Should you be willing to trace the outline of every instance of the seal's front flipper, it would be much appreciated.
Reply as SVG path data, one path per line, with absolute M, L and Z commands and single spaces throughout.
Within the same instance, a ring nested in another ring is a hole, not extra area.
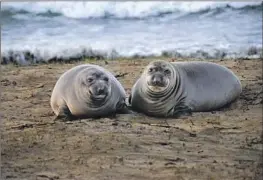
M 133 112 L 126 106 L 125 108 L 118 110 L 117 111 L 118 114 L 130 114 Z
M 191 116 L 192 115 L 192 111 L 191 108 L 190 108 L 187 106 L 182 106 L 180 107 L 175 109 L 174 113 L 174 117 L 179 118 L 185 116 Z
M 76 119 L 71 113 L 69 109 L 65 104 L 63 107 L 62 105 L 59 109 L 59 113 L 54 120 L 56 121 L 57 120 L 67 121 L 71 121 L 75 119 Z
M 189 117 L 187 116 L 192 116 L 192 110 L 190 108 L 186 108 L 182 110 L 177 114 L 178 118 Z
M 59 115 L 58 117 L 57 115 L 55 119 L 54 117 L 54 121 L 60 121 L 58 120 L 63 121 L 72 121 L 76 118 L 73 118 L 69 116 L 66 116 L 62 115 L 64 116 Z
M 192 115 L 192 111 L 191 108 L 185 105 L 183 105 L 177 106 L 179 105 L 176 106 L 170 110 L 167 114 L 167 116 L 177 118 L 179 118 L 183 116 L 190 116 Z
M 131 112 L 129 109 L 129 108 L 125 102 L 125 99 L 124 99 L 120 101 L 119 101 L 116 106 L 116 112 L 119 114 L 130 114 Z

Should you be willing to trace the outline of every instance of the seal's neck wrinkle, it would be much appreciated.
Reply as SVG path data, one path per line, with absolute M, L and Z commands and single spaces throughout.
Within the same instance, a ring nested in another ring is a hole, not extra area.
M 171 115 L 169 114 L 174 112 L 174 108 L 180 108 L 184 103 L 185 93 L 183 90 L 183 84 L 181 75 L 180 70 L 176 67 L 172 67 L 171 70 L 171 78 L 169 83 L 167 87 L 164 91 L 158 92 L 153 92 L 149 87 L 148 88 L 146 83 L 142 85 L 141 93 L 143 94 L 144 92 L 145 97 L 144 97 L 147 109 L 146 110 L 149 114 L 153 114 L 158 115 L 162 114 L 165 116 L 169 116 Z

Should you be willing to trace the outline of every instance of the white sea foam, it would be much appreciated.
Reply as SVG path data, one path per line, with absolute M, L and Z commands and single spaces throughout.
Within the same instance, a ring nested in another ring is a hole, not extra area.
M 250 2 L 216 2 L 212 1 L 202 2 L 183 2 L 167 1 L 163 2 L 159 1 L 146 1 L 136 2 L 132 1 L 122 2 L 84 2 L 79 1 L 75 2 L 2 2 L 2 9 L 4 10 L 12 8 L 15 11 L 20 11 L 22 10 L 34 13 L 43 13 L 50 12 L 63 14 L 64 16 L 72 18 L 95 18 L 108 16 L 112 16 L 118 18 L 142 18 L 150 16 L 155 16 L 163 13 L 186 12 L 184 13 L 194 12 L 198 12 L 203 10 L 212 9 L 229 6 L 235 8 L 241 8 L 250 5 L 259 5 L 262 3 L 260 1 Z

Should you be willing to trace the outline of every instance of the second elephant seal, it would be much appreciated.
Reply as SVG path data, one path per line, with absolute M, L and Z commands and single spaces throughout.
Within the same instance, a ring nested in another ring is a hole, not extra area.
M 97 65 L 87 64 L 79 65 L 67 71 L 60 77 L 56 83 L 51 96 L 51 106 L 53 110 L 57 117 L 76 118 L 80 118 L 101 117 L 114 114 L 119 112 L 121 113 L 126 112 L 126 107 L 125 100 L 126 94 L 124 89 L 118 80 L 110 72 L 103 68 Z
M 182 114 L 186 113 L 216 110 L 234 101 L 242 93 L 242 87 L 239 79 L 234 73 L 225 67 L 211 62 L 201 62 L 197 61 L 189 62 L 170 62 L 159 60 L 150 63 L 145 69 L 141 76 L 133 86 L 129 101 L 133 110 L 152 116 L 161 117 L 177 117 Z

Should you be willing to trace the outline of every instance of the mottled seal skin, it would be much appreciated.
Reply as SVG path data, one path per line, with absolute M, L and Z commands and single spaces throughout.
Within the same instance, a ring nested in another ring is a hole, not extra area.
M 50 103 L 53 110 L 57 117 L 62 117 L 70 120 L 77 118 L 97 118 L 116 114 L 117 113 L 126 113 L 126 107 L 125 100 L 126 94 L 124 89 L 120 83 L 110 72 L 103 68 L 97 65 L 88 64 L 84 64 L 72 68 L 67 71 L 63 74 L 61 76 L 56 83 L 52 93 Z
M 197 61 L 187 62 L 170 62 L 158 60 L 150 63 L 145 69 L 141 76 L 136 82 L 132 88 L 131 94 L 129 97 L 129 102 L 133 110 L 139 112 L 152 116 L 159 117 L 177 117 L 181 115 L 190 114 L 193 112 L 202 112 L 216 110 L 234 101 L 242 93 L 242 87 L 239 79 L 234 73 L 225 67 L 211 62 L 201 62 Z

